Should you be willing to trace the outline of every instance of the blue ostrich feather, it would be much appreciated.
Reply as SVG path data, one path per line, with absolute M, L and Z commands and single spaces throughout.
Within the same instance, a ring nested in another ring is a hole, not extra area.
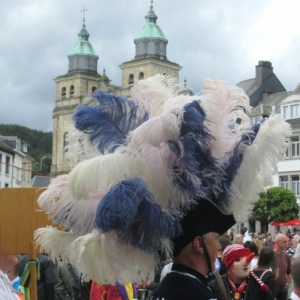
M 200 101 L 194 101 L 184 106 L 184 113 L 180 131 L 180 136 L 183 136 L 188 133 L 197 131 L 207 135 L 208 133 L 206 129 L 205 130 L 204 122 L 206 119 L 206 114 L 202 107 L 200 105 Z
M 184 190 L 189 193 L 191 197 L 202 197 L 206 198 L 210 196 L 214 187 L 220 180 L 220 171 L 219 173 L 216 159 L 210 154 L 210 143 L 213 138 L 204 122 L 207 121 L 205 112 L 202 108 L 199 101 L 194 101 L 184 106 L 184 113 L 181 128 L 180 137 L 175 141 L 167 141 L 170 148 L 179 158 L 173 168 L 177 184 Z M 208 172 L 212 176 L 207 176 Z
M 226 175 L 225 180 L 222 181 L 222 188 L 223 192 L 220 198 L 224 198 L 224 205 L 226 208 L 226 200 L 230 190 L 230 186 L 235 177 L 236 176 L 241 165 L 244 157 L 245 151 L 248 147 L 252 145 L 257 135 L 262 124 L 265 120 L 263 119 L 258 122 L 252 126 L 247 134 L 243 134 L 238 142 L 234 146 L 232 152 L 228 156 L 228 160 L 224 167 L 225 173 Z
M 100 104 L 97 106 L 90 106 L 82 105 L 78 106 L 76 111 L 73 116 L 74 124 L 77 129 L 90 135 L 89 139 L 94 145 L 94 143 L 98 144 L 98 149 L 103 155 L 105 151 L 112 152 L 120 145 L 124 143 L 128 133 L 136 128 L 148 119 L 149 114 L 145 109 L 142 116 L 138 116 L 138 111 L 139 107 L 131 100 L 126 98 L 107 93 L 101 91 L 97 91 L 91 96 Z
M 174 144 L 176 149 L 180 158 L 179 159 L 174 167 L 174 171 L 177 176 L 176 177 L 177 184 L 184 190 L 188 192 L 193 197 L 201 197 L 205 198 L 210 197 L 214 185 L 220 180 L 217 162 L 215 158 L 210 153 L 207 143 L 209 141 L 201 141 L 198 135 L 197 135 L 191 133 L 183 137 L 179 138 L 180 146 L 178 142 Z M 212 176 L 206 176 L 209 172 Z
M 112 230 L 116 230 L 119 242 L 125 244 L 129 244 L 146 252 L 155 252 L 162 237 L 166 237 L 170 233 L 177 232 L 173 227 L 176 226 L 176 222 L 166 221 L 160 206 L 155 203 L 152 195 L 147 188 L 145 183 L 141 179 L 135 178 L 121 181 L 113 187 L 103 198 L 100 202 L 97 209 L 95 221 L 95 226 L 104 232 L 108 232 Z

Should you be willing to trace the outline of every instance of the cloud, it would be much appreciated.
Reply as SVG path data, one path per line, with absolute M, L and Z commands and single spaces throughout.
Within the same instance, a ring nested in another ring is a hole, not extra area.
M 86 25 L 90 36 L 90 40 L 99 56 L 98 71 L 101 75 L 104 68 L 114 85 L 121 85 L 121 72 L 119 65 L 134 58 L 135 53 L 134 38 L 145 23 L 144 17 L 149 12 L 150 1 L 91 0 L 81 1 L 68 0 L 60 1 L 17 0 L 11 1 L 0 0 L 1 9 L 0 16 L 2 23 L 0 34 L 0 79 L 1 93 L 0 124 L 19 124 L 35 129 L 48 131 L 52 130 L 52 113 L 55 103 L 55 87 L 54 78 L 67 73 L 68 67 L 68 54 L 77 41 L 82 24 L 82 8 L 86 4 Z M 257 0 L 247 1 L 230 0 L 225 2 L 220 0 L 208 1 L 177 1 L 165 0 L 160 2 L 154 0 L 154 11 L 158 17 L 157 22 L 168 39 L 167 55 L 169 60 L 178 63 L 182 68 L 179 76 L 182 83 L 185 77 L 189 86 L 195 93 L 200 91 L 204 78 L 221 79 L 234 83 L 255 77 L 255 67 L 260 59 L 272 61 L 275 73 L 288 90 L 293 90 L 299 82 L 300 68 L 299 50 L 300 46 L 300 29 L 298 22 L 299 0 L 270 0 L 262 1 Z

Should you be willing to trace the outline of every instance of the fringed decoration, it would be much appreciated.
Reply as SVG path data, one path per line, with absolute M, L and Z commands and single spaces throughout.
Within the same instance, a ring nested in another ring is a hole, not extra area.
M 267 285 L 263 282 L 255 275 L 253 271 L 250 271 L 251 277 L 254 278 L 255 281 L 259 284 L 262 291 L 267 292 L 269 289 Z

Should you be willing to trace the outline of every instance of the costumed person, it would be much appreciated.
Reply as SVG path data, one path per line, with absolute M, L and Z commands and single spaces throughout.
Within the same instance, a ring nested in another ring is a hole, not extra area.
M 133 284 L 129 283 L 124 285 L 117 283 L 114 285 L 100 285 L 95 282 L 92 282 L 90 293 L 90 300 L 128 300 L 137 299 L 138 297 L 136 287 L 134 283 Z
M 213 269 L 217 254 L 218 238 L 236 222 L 247 218 L 259 193 L 272 182 L 272 176 L 276 169 L 278 160 L 283 159 L 287 146 L 286 142 L 291 133 L 289 125 L 278 115 L 271 116 L 251 126 L 247 114 L 250 110 L 249 99 L 242 89 L 219 80 L 206 80 L 201 94 L 193 96 L 182 94 L 175 79 L 160 75 L 137 81 L 131 91 L 131 99 L 99 91 L 92 95 L 96 105 L 80 105 L 73 116 L 74 128 L 69 129 L 66 159 L 73 167 L 70 173 L 56 177 L 38 199 L 39 207 L 46 212 L 54 224 L 64 226 L 65 232 L 52 227 L 38 229 L 35 234 L 36 243 L 49 254 L 53 260 L 62 259 L 80 268 L 85 282 L 91 279 L 100 284 L 126 284 L 130 282 L 141 282 L 150 275 L 159 260 L 174 258 L 172 269 L 153 293 L 153 299 L 213 299 L 214 295 L 206 285 L 206 277 Z
M 229 299 L 236 300 L 241 300 L 245 299 L 250 300 L 271 300 L 275 298 L 270 291 L 267 285 L 262 282 L 250 269 L 251 260 L 254 256 L 254 253 L 251 253 L 249 248 L 246 248 L 240 245 L 231 245 L 226 247 L 223 254 L 223 260 L 228 270 L 227 274 L 221 276 L 221 278 L 228 296 L 229 296 Z M 219 299 L 223 299 L 223 297 L 220 286 L 218 284 L 217 280 L 213 280 L 210 284 L 210 286 L 215 293 Z

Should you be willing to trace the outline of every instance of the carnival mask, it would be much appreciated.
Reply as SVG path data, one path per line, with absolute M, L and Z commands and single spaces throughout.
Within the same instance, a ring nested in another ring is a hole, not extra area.
M 250 264 L 255 254 L 252 252 L 247 256 L 237 259 L 231 264 L 229 269 L 233 274 L 235 277 L 240 278 L 244 278 L 248 276 L 250 271 Z

